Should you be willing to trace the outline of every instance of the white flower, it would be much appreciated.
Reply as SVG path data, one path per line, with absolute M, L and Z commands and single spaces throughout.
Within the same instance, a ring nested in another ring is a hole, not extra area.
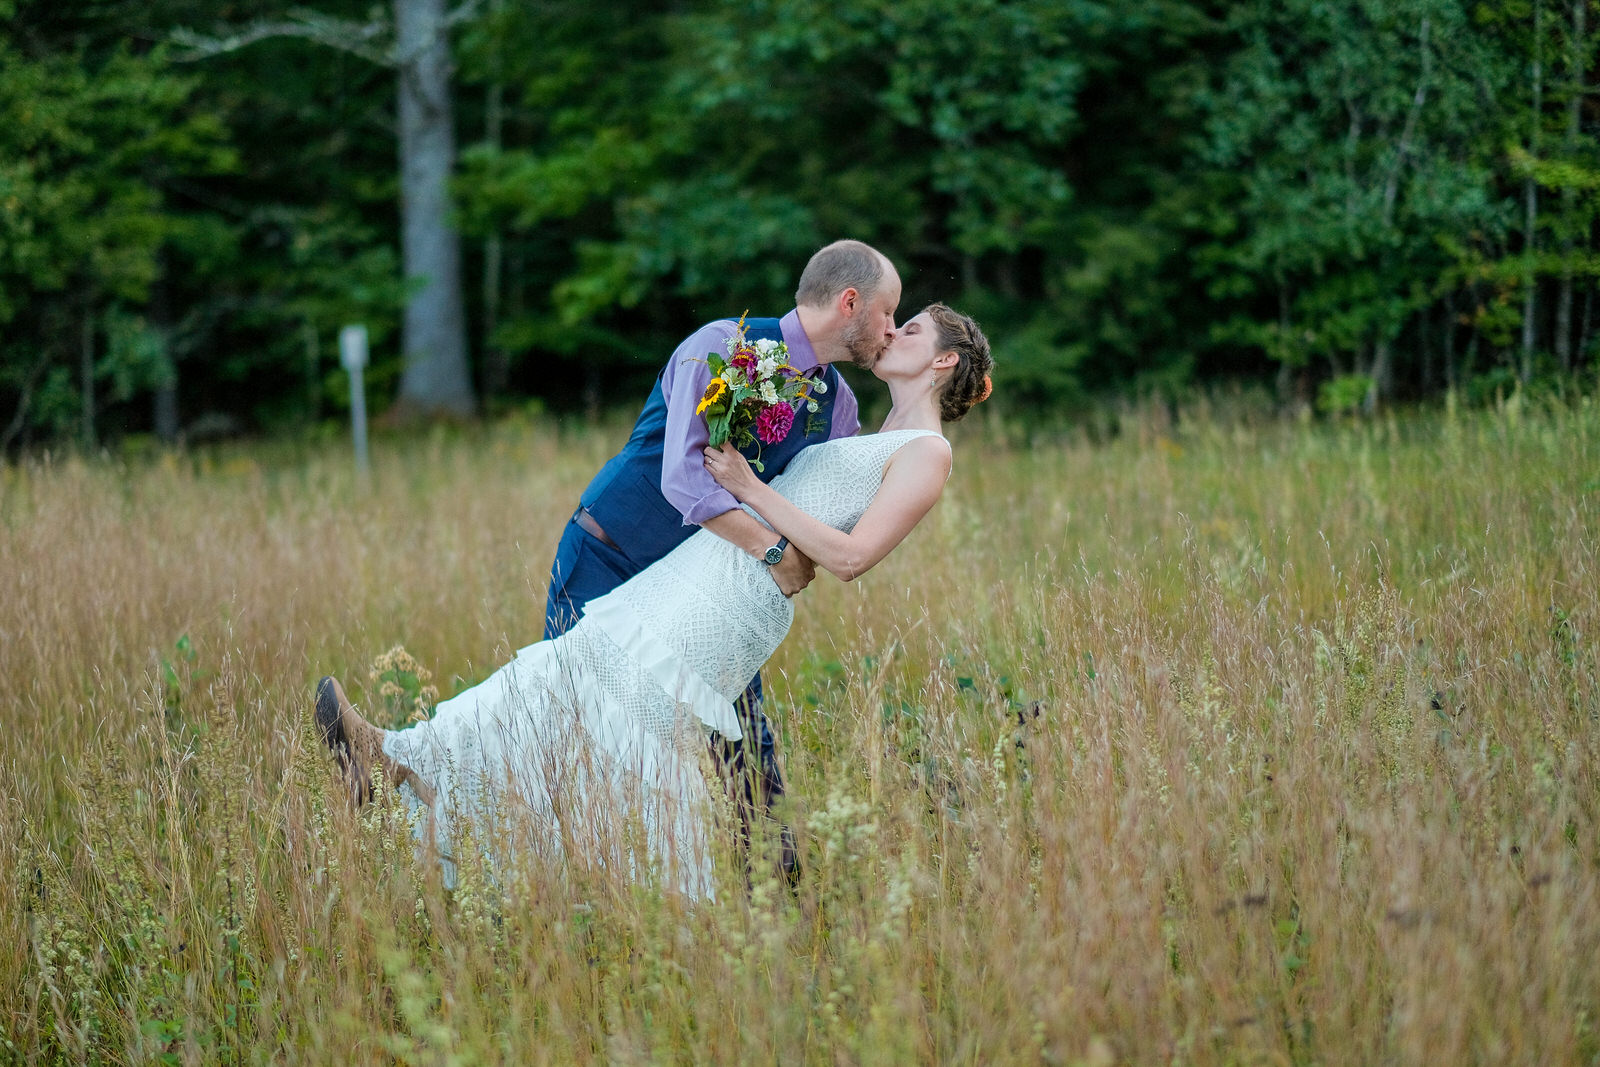
M 818 378 L 812 385 L 811 389 L 814 393 L 821 394 L 825 394 L 828 389 L 826 382 Z
M 775 372 L 779 364 L 778 358 L 770 356 L 766 356 L 758 360 L 756 369 L 758 378 L 770 378 Z
M 760 396 L 763 401 L 768 404 L 774 404 L 778 402 L 779 398 L 776 389 L 771 380 L 761 382 L 760 387 Z
M 813 400 L 808 400 L 806 406 L 808 411 L 814 413 L 819 411 L 819 406 L 817 402 Z
M 775 341 L 768 338 L 758 339 L 753 345 L 762 357 L 773 355 L 780 346 L 780 342 Z

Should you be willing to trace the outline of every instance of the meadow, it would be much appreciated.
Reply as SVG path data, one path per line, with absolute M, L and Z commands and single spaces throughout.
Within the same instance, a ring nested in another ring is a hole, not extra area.
M 403 719 L 370 665 L 402 644 L 445 696 L 482 677 L 540 631 L 549 555 L 579 489 L 624 434 L 620 424 L 562 430 L 527 419 L 376 442 L 371 483 L 357 481 L 342 443 L 223 447 L 128 460 L 66 456 L 0 467 L 0 1062 L 235 1063 L 1307 1064 L 1600 1063 L 1600 402 L 1510 402 L 1490 409 L 1319 423 L 1263 419 L 1216 404 L 1123 412 L 1116 435 L 1026 433 L 999 420 L 956 427 L 957 470 L 937 510 L 885 564 L 849 586 L 821 577 L 804 595 L 767 685 L 806 863 L 798 889 L 725 862 L 717 901 L 696 906 L 574 863 L 504 884 L 467 869 L 454 892 L 414 858 L 404 821 L 384 802 L 352 813 L 308 721 L 314 679 L 338 673 L 366 707 Z

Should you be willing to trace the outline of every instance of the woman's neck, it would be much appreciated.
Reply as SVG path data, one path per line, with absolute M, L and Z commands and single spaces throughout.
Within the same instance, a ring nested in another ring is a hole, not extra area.
M 878 432 L 886 432 L 915 429 L 941 432 L 941 423 L 937 402 L 932 390 L 925 385 L 914 390 L 896 387 L 890 384 L 891 408 Z

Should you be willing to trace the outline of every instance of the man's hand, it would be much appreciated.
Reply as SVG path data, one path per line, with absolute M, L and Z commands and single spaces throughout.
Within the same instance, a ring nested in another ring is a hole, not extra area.
M 785 597 L 791 597 L 809 585 L 816 575 L 815 563 L 791 543 L 785 550 L 782 560 L 770 568 L 771 575 Z
M 733 510 L 710 518 L 703 523 L 703 527 L 736 545 L 753 557 L 760 559 L 768 548 L 772 546 L 778 535 L 743 510 Z M 778 564 L 768 568 L 775 582 L 786 597 L 792 596 L 810 584 L 816 573 L 815 563 L 791 543 L 785 550 L 783 558 Z M 741 464 L 745 462 L 742 457 L 738 457 Z

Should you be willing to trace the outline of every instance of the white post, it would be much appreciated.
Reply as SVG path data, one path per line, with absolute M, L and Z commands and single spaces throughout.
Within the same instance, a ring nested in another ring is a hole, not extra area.
M 368 448 L 363 376 L 363 369 L 368 363 L 368 335 L 365 325 L 344 325 L 339 336 L 341 362 L 350 377 L 352 432 L 358 471 L 364 478 L 370 471 Z

